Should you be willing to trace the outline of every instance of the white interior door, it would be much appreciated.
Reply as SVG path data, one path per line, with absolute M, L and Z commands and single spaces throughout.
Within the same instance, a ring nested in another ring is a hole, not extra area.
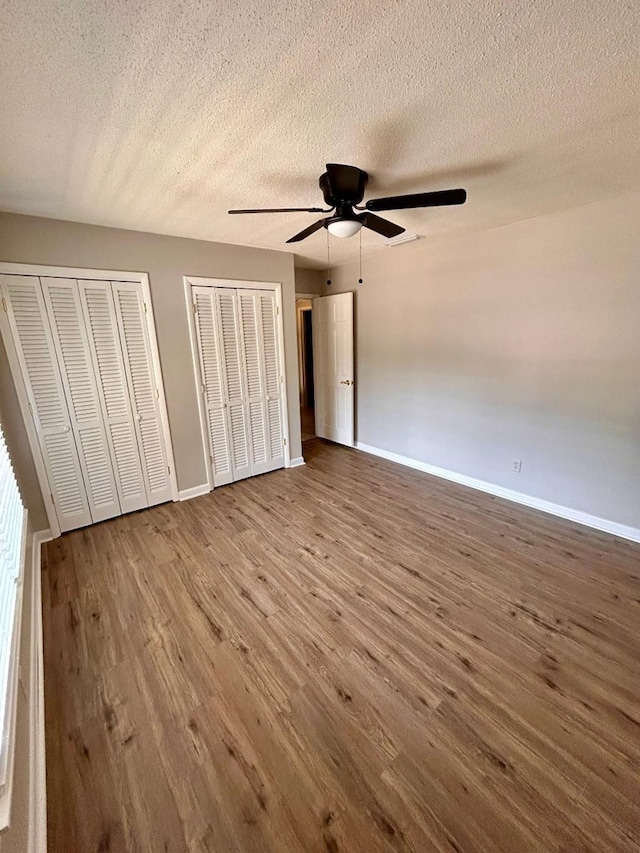
M 71 427 L 74 435 L 92 520 L 98 522 L 121 514 L 121 510 L 96 382 L 92 358 L 90 352 L 77 282 L 73 279 L 41 277 L 41 281 L 62 383 L 65 390 Z
M 2 275 L 0 279 L 1 288 L 17 357 L 24 380 L 25 389 L 39 444 L 53 505 L 62 532 L 90 524 L 92 520 L 77 448 L 47 315 L 40 281 L 37 276 Z
M 313 326 L 315 407 L 315 427 L 317 436 L 349 446 L 354 445 L 354 340 L 353 317 L 353 292 L 314 298 L 312 320 Z

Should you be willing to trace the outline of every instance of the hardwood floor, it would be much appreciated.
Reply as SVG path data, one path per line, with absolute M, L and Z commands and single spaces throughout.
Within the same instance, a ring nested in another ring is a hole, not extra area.
M 300 408 L 301 428 L 301 438 L 303 442 L 307 441 L 315 437 L 315 413 L 313 408 L 307 407 Z
M 49 853 L 156 851 L 351 853 L 389 851 L 602 853 L 640 850 L 640 547 L 360 453 L 313 440 L 304 444 L 308 466 L 243 481 L 189 502 L 168 504 L 67 534 L 44 548 L 45 675 Z

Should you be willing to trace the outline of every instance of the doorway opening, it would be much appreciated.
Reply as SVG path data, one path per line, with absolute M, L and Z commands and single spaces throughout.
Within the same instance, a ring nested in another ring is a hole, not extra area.
M 303 442 L 315 437 L 314 365 L 313 360 L 313 333 L 312 322 L 313 300 L 309 298 L 296 298 L 298 357 L 299 391 L 301 426 L 301 437 Z

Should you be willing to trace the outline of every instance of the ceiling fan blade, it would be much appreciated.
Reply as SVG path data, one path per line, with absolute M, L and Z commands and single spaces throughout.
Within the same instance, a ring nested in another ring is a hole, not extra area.
M 288 243 L 297 242 L 303 240 L 325 225 L 327 220 L 323 218 L 323 219 L 318 220 L 310 226 L 305 229 L 286 241 Z
M 327 175 L 332 197 L 336 199 L 346 199 L 358 201 L 358 195 L 361 200 L 364 191 L 366 183 L 366 173 L 355 167 L 347 165 L 330 163 L 326 165 Z
M 462 204 L 466 201 L 467 195 L 466 190 L 462 189 L 447 190 L 413 194 L 369 200 L 365 205 L 367 210 L 377 211 L 396 210 L 437 206 Z
M 367 212 L 356 217 L 365 227 L 378 233 L 388 238 L 397 236 L 405 231 L 405 229 L 387 220 Z
M 286 208 L 264 209 L 237 209 L 228 211 L 229 214 L 244 214 L 267 213 L 301 212 L 319 213 L 330 212 L 322 208 L 312 207 L 310 208 Z

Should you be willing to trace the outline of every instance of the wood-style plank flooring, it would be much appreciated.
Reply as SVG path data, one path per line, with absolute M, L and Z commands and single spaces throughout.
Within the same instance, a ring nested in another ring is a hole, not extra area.
M 640 850 L 640 547 L 317 439 L 305 444 L 306 466 L 240 482 L 189 502 L 165 505 L 67 534 L 44 548 L 45 677 L 49 853 L 92 853 L 209 851 L 213 853 L 371 853 L 397 851 L 476 853 L 599 853 Z
M 303 407 L 300 409 L 301 431 L 301 438 L 303 442 L 311 439 L 315 437 L 315 413 L 313 408 L 307 407 Z

